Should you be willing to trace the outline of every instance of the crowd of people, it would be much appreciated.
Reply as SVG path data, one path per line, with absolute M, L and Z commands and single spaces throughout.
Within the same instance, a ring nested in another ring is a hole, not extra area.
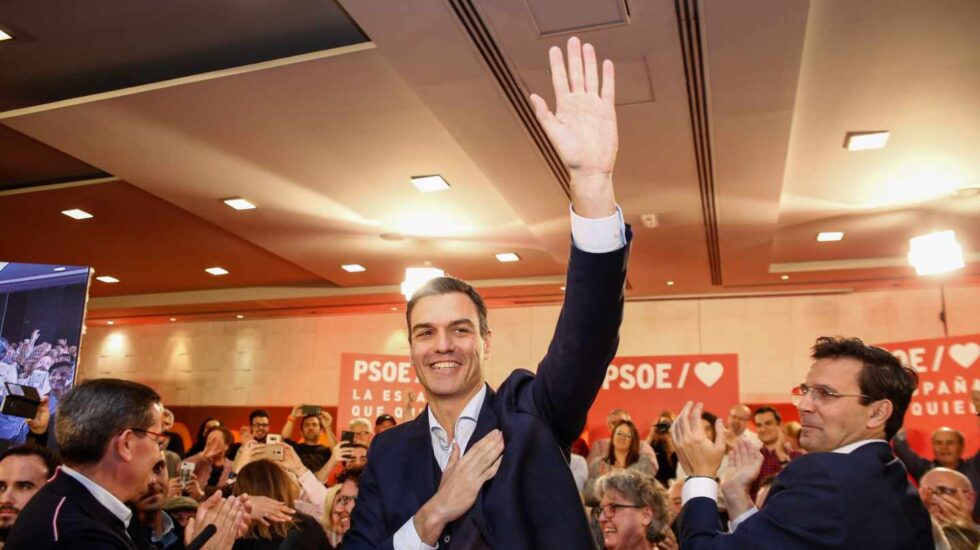
M 618 346 L 631 233 L 613 196 L 612 173 L 618 144 L 613 63 L 597 61 L 594 49 L 572 37 L 565 57 L 557 47 L 549 51 L 556 110 L 535 94 L 529 98 L 538 120 L 568 170 L 572 243 L 563 305 L 550 346 L 535 373 L 517 368 L 494 390 L 487 385 L 481 365 L 489 359 L 492 339 L 484 300 L 471 285 L 451 277 L 434 278 L 415 292 L 405 308 L 411 361 L 426 396 L 426 410 L 397 426 L 391 417 L 354 420 L 336 442 L 332 417 L 316 406 L 296 406 L 279 434 L 272 433 L 269 413 L 256 409 L 238 440 L 218 419 L 205 420 L 186 453 L 171 430 L 174 420 L 151 387 L 121 379 L 88 379 L 60 397 L 55 415 L 30 421 L 42 433 L 52 421 L 61 463 L 35 443 L 9 449 L 0 459 L 0 521 L 8 549 L 95 548 L 131 549 L 230 548 L 559 549 L 860 548 L 890 549 L 975 548 L 980 540 L 976 525 L 977 457 L 963 460 L 964 434 L 942 429 L 933 436 L 934 459 L 915 456 L 905 441 L 901 426 L 918 382 L 916 373 L 886 351 L 847 337 L 820 337 L 812 349 L 812 366 L 793 394 L 801 422 L 784 424 L 777 408 L 735 406 L 723 420 L 692 401 L 678 411 L 663 411 L 644 438 L 626 410 L 611 411 L 608 420 L 610 439 L 586 442 L 579 438 Z

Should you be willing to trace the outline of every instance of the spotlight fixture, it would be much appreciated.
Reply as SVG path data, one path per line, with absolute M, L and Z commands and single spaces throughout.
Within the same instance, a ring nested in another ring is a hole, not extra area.
M 666 280 L 666 285 L 668 286 L 672 286 L 676 283 L 672 280 L 668 280 L 667 282 Z
M 414 267 L 406 268 L 405 280 L 401 284 L 401 291 L 408 301 L 416 290 L 430 280 L 436 278 L 445 276 L 445 272 L 441 269 L 429 267 L 413 268 Z
M 110 320 L 105 324 L 109 325 L 113 325 L 115 324 L 114 321 Z
M 362 272 L 366 271 L 366 268 L 359 264 L 345 264 L 340 267 L 346 271 L 352 273 Z
M 781 276 L 782 281 L 783 280 L 789 280 L 790 276 L 785 274 Z
M 168 320 L 171 322 L 176 322 L 177 320 L 176 318 L 172 317 Z
M 450 187 L 447 181 L 439 175 L 431 175 L 427 176 L 415 176 L 411 178 L 412 184 L 421 192 L 425 193 L 446 190 Z
M 817 236 L 817 242 L 834 242 L 839 241 L 843 239 L 844 233 L 842 232 L 820 232 Z
M 230 198 L 222 199 L 222 202 L 228 206 L 236 210 L 248 210 L 255 209 L 258 207 L 256 205 L 245 199 L 240 197 L 232 197 Z
M 495 255 L 498 261 L 504 263 L 516 262 L 521 260 L 518 254 L 510 252 L 505 253 L 500 253 Z
M 890 131 L 865 131 L 861 132 L 848 132 L 845 137 L 845 148 L 851 151 L 855 151 L 884 148 L 887 143 L 890 136 Z
M 61 212 L 62 214 L 74 219 L 77 220 L 89 219 L 94 217 L 93 215 L 83 210 L 79 209 L 69 209 Z
M 215 266 L 216 267 L 205 268 L 206 272 L 214 276 L 221 276 L 226 275 L 230 272 L 223 268 Z
M 237 314 L 239 315 L 236 315 L 236 318 L 240 320 L 245 318 L 245 316 L 241 314 Z
M 915 237 L 910 240 L 910 250 L 908 257 L 910 265 L 915 267 L 917 275 L 930 275 L 941 274 L 965 267 L 962 247 L 956 242 L 954 230 L 946 230 Z

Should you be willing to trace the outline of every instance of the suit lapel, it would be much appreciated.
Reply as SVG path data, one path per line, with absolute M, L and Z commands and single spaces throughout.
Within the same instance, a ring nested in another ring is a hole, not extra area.
M 411 431 L 408 443 L 408 457 L 420 457 L 421 466 L 413 469 L 412 481 L 418 508 L 427 501 L 435 494 L 442 476 L 436 477 L 439 469 L 433 452 L 428 420 L 428 406 L 424 411 L 415 418 L 410 425 Z
M 498 420 L 494 407 L 495 393 L 491 388 L 487 387 L 487 392 L 479 414 L 475 430 L 468 443 L 467 448 L 471 448 L 492 430 L 499 427 Z M 481 489 L 471 511 L 471 517 L 486 542 L 490 540 L 489 533 L 484 512 L 483 500 L 489 492 L 493 479 L 487 481 Z
M 59 483 L 59 492 L 73 501 L 81 512 L 87 515 L 95 521 L 109 528 L 131 547 L 136 548 L 128 534 L 125 524 L 95 498 L 90 491 L 78 481 L 58 469 L 55 482 Z M 134 517 L 131 523 L 136 522 Z

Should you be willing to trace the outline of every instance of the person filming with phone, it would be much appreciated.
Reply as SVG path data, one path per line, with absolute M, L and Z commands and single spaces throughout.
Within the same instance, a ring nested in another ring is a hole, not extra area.
M 307 405 L 297 405 L 292 411 L 282 431 L 283 441 L 293 447 L 305 466 L 313 472 L 319 472 L 330 459 L 332 455 L 331 447 L 337 444 L 332 432 L 333 419 L 330 414 L 323 410 L 321 406 Z M 301 419 L 300 423 L 301 441 L 297 443 L 291 439 L 293 428 L 297 419 Z M 321 435 L 325 435 L 329 446 L 321 444 Z

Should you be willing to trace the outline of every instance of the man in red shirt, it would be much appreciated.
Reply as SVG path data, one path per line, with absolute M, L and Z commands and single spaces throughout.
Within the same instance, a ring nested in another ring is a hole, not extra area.
M 762 481 L 772 476 L 776 476 L 790 461 L 802 455 L 799 451 L 788 451 L 781 436 L 781 417 L 775 408 L 768 406 L 757 408 L 753 416 L 759 438 L 763 444 L 760 450 L 763 456 L 763 463 L 759 475 L 750 487 L 750 495 L 753 501 L 755 500 Z

